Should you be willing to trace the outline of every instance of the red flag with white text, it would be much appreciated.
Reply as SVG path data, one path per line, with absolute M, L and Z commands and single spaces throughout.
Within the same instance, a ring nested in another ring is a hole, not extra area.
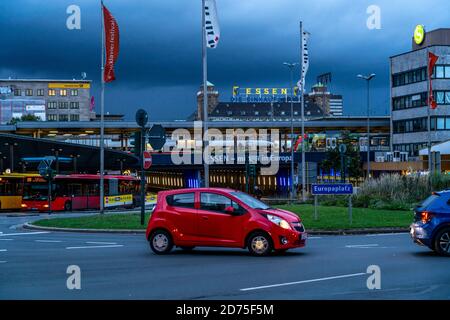
M 102 7 L 104 19 L 105 41 L 105 50 L 106 52 L 104 70 L 104 82 L 110 82 L 115 80 L 114 65 L 117 60 L 119 53 L 119 28 L 117 22 L 107 8 L 102 4 Z
M 428 54 L 428 63 L 429 91 L 429 101 L 428 101 L 430 109 L 434 109 L 438 106 L 434 98 L 432 86 L 432 76 L 434 72 L 434 68 L 437 61 L 439 57 L 430 52 Z

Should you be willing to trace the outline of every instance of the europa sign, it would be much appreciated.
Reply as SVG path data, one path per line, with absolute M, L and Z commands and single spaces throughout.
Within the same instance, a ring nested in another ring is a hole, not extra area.
M 293 97 L 298 97 L 299 90 L 297 86 L 292 89 L 290 88 L 261 87 L 257 87 L 253 88 L 245 87 L 234 86 L 232 92 L 232 102 L 269 102 L 274 101 L 289 100 Z
M 423 43 L 425 36 L 425 29 L 423 25 L 418 25 L 415 27 L 414 34 L 414 41 L 417 45 L 421 45 Z

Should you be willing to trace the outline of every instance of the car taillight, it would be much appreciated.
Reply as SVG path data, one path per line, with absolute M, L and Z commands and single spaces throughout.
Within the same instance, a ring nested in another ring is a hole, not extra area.
M 435 216 L 432 213 L 425 211 L 421 213 L 421 220 L 423 223 L 427 223 Z

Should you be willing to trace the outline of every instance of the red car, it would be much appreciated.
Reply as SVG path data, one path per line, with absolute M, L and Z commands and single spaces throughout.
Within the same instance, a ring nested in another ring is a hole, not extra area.
M 229 189 L 213 188 L 198 188 L 194 189 L 182 189 L 159 192 L 157 203 L 146 230 L 146 236 L 153 251 L 157 254 L 167 254 L 175 245 L 185 250 L 191 250 L 197 246 L 248 248 L 251 254 L 258 256 L 268 255 L 272 250 L 280 251 L 305 246 L 307 235 L 300 218 L 295 214 L 285 210 L 271 208 L 262 202 L 243 192 Z

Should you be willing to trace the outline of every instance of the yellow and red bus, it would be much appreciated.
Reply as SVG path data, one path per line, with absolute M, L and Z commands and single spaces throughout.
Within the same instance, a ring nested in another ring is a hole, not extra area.
M 21 210 L 22 201 L 23 189 L 26 179 L 40 177 L 38 174 L 30 174 L 14 173 L 9 174 L 0 174 L 0 210 Z
M 52 182 L 51 207 L 51 211 L 68 211 L 86 209 L 99 209 L 100 205 L 100 176 L 92 174 L 72 174 L 70 175 L 56 175 Z M 105 208 L 122 207 L 134 207 L 139 200 L 139 179 L 131 176 L 121 175 L 104 175 L 104 185 L 105 195 L 104 200 Z M 48 182 L 41 178 L 35 179 L 28 179 L 24 185 L 23 192 L 22 209 L 26 210 L 49 211 L 48 194 Z

